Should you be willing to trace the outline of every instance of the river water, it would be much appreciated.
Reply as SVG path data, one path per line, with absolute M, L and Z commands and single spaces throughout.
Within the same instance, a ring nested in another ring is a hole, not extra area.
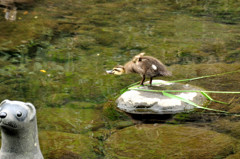
M 124 135 L 128 135 L 127 130 L 139 125 L 139 121 L 132 120 L 129 116 L 116 110 L 115 97 L 120 94 L 120 90 L 131 84 L 141 80 L 139 75 L 132 74 L 120 76 L 109 76 L 104 72 L 118 64 L 123 64 L 140 52 L 144 52 L 161 60 L 174 75 L 170 77 L 159 78 L 165 80 L 176 80 L 223 73 L 235 71 L 240 69 L 240 19 L 239 8 L 240 2 L 236 0 L 214 0 L 208 1 L 186 0 L 182 1 L 174 0 L 53 0 L 38 0 L 34 1 L 22 0 L 9 1 L 0 0 L 0 101 L 5 99 L 25 101 L 33 103 L 37 109 L 40 144 L 45 158 L 165 158 L 192 158 L 183 151 L 181 155 L 173 156 L 166 154 L 160 157 L 158 153 L 138 149 L 128 154 L 122 143 L 115 142 L 119 147 L 109 146 L 109 142 L 114 142 L 116 135 L 125 129 Z M 162 124 L 166 127 L 169 123 L 171 128 L 165 128 L 173 131 L 171 124 L 177 124 L 176 129 L 179 130 L 178 126 L 203 127 L 221 135 L 226 134 L 238 142 L 240 131 L 238 117 L 221 115 L 201 115 L 197 114 L 180 115 Z M 240 85 L 240 76 L 239 72 L 188 82 L 208 90 L 221 91 L 239 91 Z M 240 111 L 240 94 L 210 94 L 214 99 L 229 102 L 229 106 L 213 103 L 209 107 L 236 113 Z M 237 154 L 238 150 L 234 149 L 225 154 L 217 155 L 224 159 L 231 154 Z M 200 154 L 193 157 L 201 159 L 209 157 Z M 131 146 L 137 147 L 139 139 L 134 139 L 131 143 L 137 142 Z M 154 123 L 143 125 L 143 129 L 151 127 Z M 139 154 L 138 150 L 144 154 L 133 156 L 129 154 Z M 132 129 L 129 135 L 138 132 Z M 154 140 L 147 143 L 154 144 Z M 119 155 L 115 150 L 119 150 Z M 234 121 L 233 125 L 229 126 Z

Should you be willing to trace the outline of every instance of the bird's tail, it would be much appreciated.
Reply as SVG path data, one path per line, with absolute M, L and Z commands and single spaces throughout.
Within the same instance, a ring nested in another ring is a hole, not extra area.
M 172 72 L 166 70 L 164 71 L 160 71 L 160 74 L 163 76 L 172 76 Z

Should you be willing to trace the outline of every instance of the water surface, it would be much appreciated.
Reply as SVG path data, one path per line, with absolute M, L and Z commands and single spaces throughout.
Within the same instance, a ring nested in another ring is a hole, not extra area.
M 110 76 L 104 72 L 116 65 L 125 63 L 138 53 L 143 52 L 159 59 L 168 66 L 169 70 L 173 73 L 173 77 L 164 77 L 163 80 L 175 80 L 239 70 L 240 52 L 239 2 L 223 0 L 219 1 L 203 1 L 187 0 L 183 1 L 130 0 L 89 0 L 85 1 L 75 0 L 37 0 L 33 3 L 19 1 L 13 5 L 17 8 L 16 19 L 6 19 L 6 8 L 13 9 L 1 1 L 0 16 L 0 87 L 1 101 L 5 99 L 26 101 L 34 104 L 38 112 L 38 123 L 42 148 L 45 158 L 79 158 L 79 153 L 82 158 L 104 158 L 105 154 L 104 147 L 104 141 L 117 129 L 132 125 L 132 120 L 126 115 L 115 110 L 114 97 L 119 94 L 120 90 L 142 78 L 138 75 Z M 209 90 L 239 91 L 240 85 L 239 72 L 222 76 L 190 82 L 190 84 L 194 84 Z M 232 101 L 232 105 L 228 107 L 212 103 L 212 107 L 238 113 L 239 101 L 239 95 L 211 94 L 214 98 L 227 102 Z M 203 117 L 204 126 L 208 125 Z M 45 135 L 50 142 L 46 142 Z M 85 147 L 80 150 L 76 147 Z

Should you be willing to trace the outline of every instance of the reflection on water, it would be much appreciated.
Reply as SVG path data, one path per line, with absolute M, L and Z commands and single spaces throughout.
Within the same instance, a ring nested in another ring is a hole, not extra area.
M 175 80 L 233 71 L 240 68 L 240 45 L 239 8 L 240 2 L 224 0 L 218 1 L 205 1 L 187 0 L 183 1 L 129 0 L 106 0 L 102 1 L 96 0 L 87 1 L 71 0 L 38 0 L 34 7 L 24 7 L 31 1 L 6 1 L 0 0 L 1 5 L 0 14 L 0 101 L 7 99 L 32 102 L 37 108 L 39 128 L 43 154 L 45 158 L 63 158 L 67 156 L 74 158 L 102 158 L 106 156 L 105 145 L 106 140 L 115 132 L 122 133 L 121 129 L 133 125 L 128 116 L 123 113 L 116 111 L 115 97 L 119 94 L 120 90 L 131 84 L 141 80 L 139 76 L 134 74 L 115 76 L 107 75 L 105 71 L 130 60 L 135 55 L 141 52 L 146 52 L 146 55 L 154 56 L 167 65 L 173 76 L 158 78 L 165 80 Z M 240 85 L 240 74 L 236 73 L 189 82 L 193 84 L 211 90 L 239 91 Z M 173 123 L 191 121 L 192 125 L 198 127 L 200 122 L 202 127 L 206 127 L 212 124 L 211 129 L 218 131 L 218 128 L 229 131 L 235 126 L 227 127 L 220 123 L 232 123 L 225 117 L 223 122 L 218 120 L 218 116 L 214 118 L 217 122 L 207 123 L 206 116 L 188 115 L 175 116 L 173 121 L 167 121 Z M 231 103 L 228 107 L 213 103 L 209 107 L 239 113 L 239 95 L 211 94 L 214 99 Z M 154 128 L 155 124 L 150 124 L 145 127 L 156 131 L 153 135 L 157 136 L 158 131 L 165 132 L 160 128 Z M 141 124 L 134 128 L 130 128 L 126 135 L 135 134 L 136 129 L 141 130 Z M 3 17 L 10 20 L 18 19 L 8 24 Z M 124 153 L 126 145 L 119 145 Z M 153 156 L 159 156 L 152 151 Z M 172 125 L 171 130 L 177 128 Z M 148 154 L 143 150 L 139 151 Z M 238 132 L 234 128 L 233 132 Z M 188 134 L 187 130 L 184 134 Z
M 32 0 L 0 0 L 0 5 L 3 5 L 5 8 L 4 13 L 5 11 L 5 18 L 6 20 L 15 21 L 17 17 L 17 6 L 15 5 L 31 3 L 34 1 Z

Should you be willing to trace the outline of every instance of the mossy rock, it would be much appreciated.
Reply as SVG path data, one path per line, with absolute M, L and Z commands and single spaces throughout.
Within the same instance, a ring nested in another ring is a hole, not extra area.
M 110 120 L 113 121 L 124 119 L 128 119 L 130 118 L 126 115 L 125 114 L 125 113 L 116 109 L 116 104 L 114 100 L 113 98 L 113 100 L 109 100 L 109 101 L 104 103 L 103 106 L 103 115 Z
M 84 135 L 67 133 L 51 131 L 40 131 L 39 136 L 41 150 L 43 154 L 44 158 L 58 159 L 63 158 L 70 158 L 68 159 L 75 158 L 73 159 L 89 158 L 94 159 L 98 157 L 94 151 L 94 150 L 97 145 L 95 144 L 97 143 L 95 139 L 89 137 Z
M 240 157 L 240 152 L 237 153 L 232 155 L 230 155 L 226 158 L 224 159 L 239 159 Z
M 204 129 L 179 125 L 164 125 L 139 125 L 126 128 L 118 131 L 112 135 L 108 139 L 105 144 L 106 152 L 106 159 L 116 158 L 117 159 L 136 159 L 134 158 L 143 159 L 147 158 L 156 159 L 164 158 L 171 159 L 204 159 L 223 158 L 227 156 L 233 152 L 236 147 L 237 141 L 229 136 L 212 131 Z
M 42 109 L 38 109 L 37 113 L 38 121 L 38 127 L 43 130 L 49 130 L 65 132 L 74 133 L 83 133 L 96 130 L 104 126 L 104 123 L 100 115 L 100 111 L 99 110 L 91 109 L 82 109 L 62 108 L 40 108 Z
M 222 133 L 226 133 L 236 138 L 240 139 L 240 121 L 233 121 L 226 119 L 221 119 L 219 120 L 218 120 L 215 122 L 211 124 L 211 127 L 215 130 Z

